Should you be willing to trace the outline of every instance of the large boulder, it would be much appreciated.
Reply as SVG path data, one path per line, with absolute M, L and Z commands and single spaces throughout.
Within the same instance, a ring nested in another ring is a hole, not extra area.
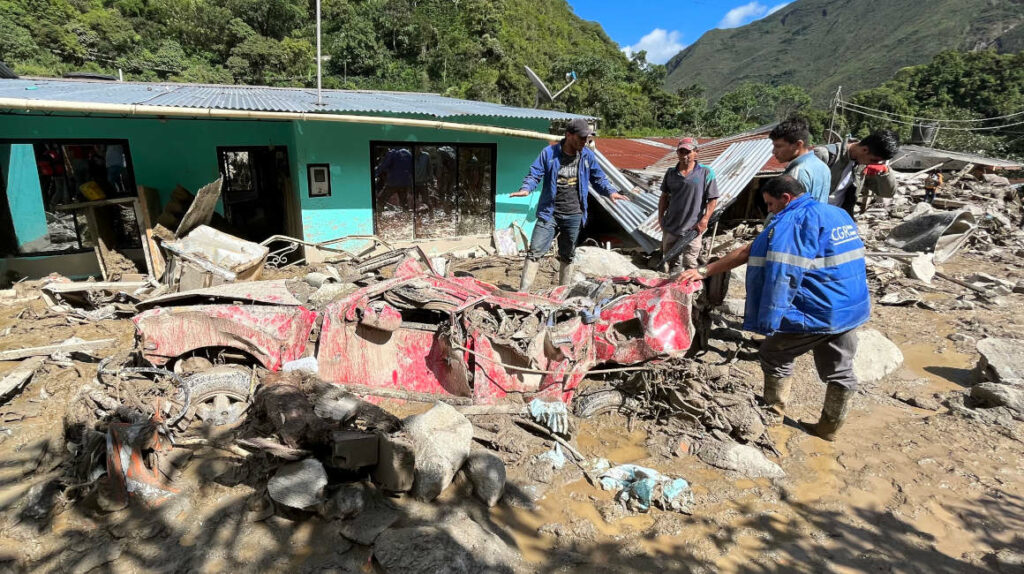
M 976 378 L 980 381 L 989 381 L 1004 384 L 1024 387 L 1024 341 L 1015 339 L 997 338 L 987 338 L 977 342 L 977 350 L 981 356 L 975 370 Z
M 407 418 L 404 427 L 413 444 L 415 463 L 415 476 L 412 491 L 413 495 L 422 500 L 429 501 L 435 498 L 449 486 L 455 475 L 465 462 L 469 454 L 473 436 L 473 426 L 465 416 L 449 405 L 439 402 L 427 412 Z
M 374 556 L 386 574 L 417 574 L 423 572 L 438 574 L 499 573 L 510 574 L 517 571 L 520 560 L 519 554 L 509 547 L 501 537 L 481 526 L 462 513 L 456 513 L 443 521 L 427 525 L 387 530 L 378 536 L 374 544 Z
M 905 360 L 898 346 L 877 330 L 863 328 L 856 331 L 858 342 L 857 352 L 854 358 L 854 371 L 860 383 L 870 383 L 881 379 L 900 368 Z
M 1018 413 L 1024 414 L 1024 388 L 995 383 L 986 382 L 974 385 L 971 389 L 971 399 L 978 407 L 1006 407 Z

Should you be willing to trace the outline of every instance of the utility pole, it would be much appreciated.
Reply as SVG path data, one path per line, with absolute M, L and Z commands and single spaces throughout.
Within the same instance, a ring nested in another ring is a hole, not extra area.
M 840 104 L 841 92 L 841 86 L 838 86 L 832 102 L 832 112 L 828 132 L 826 135 L 826 143 L 831 143 L 831 139 L 836 118 L 838 108 Z
M 317 70 L 317 105 L 322 107 L 322 74 L 321 70 L 322 66 L 321 47 L 321 0 L 316 0 L 316 28 Z

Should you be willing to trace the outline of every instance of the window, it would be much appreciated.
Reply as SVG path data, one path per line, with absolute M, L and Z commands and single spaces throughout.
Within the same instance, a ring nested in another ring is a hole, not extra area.
M 42 140 L 30 142 L 0 142 L 0 189 L 4 194 L 14 238 L 5 242 L 5 250 L 12 254 L 53 254 L 81 252 L 93 247 L 87 239 L 87 217 L 82 208 L 66 207 L 137 195 L 127 141 L 112 140 L 74 141 L 62 140 Z M 140 248 L 134 210 L 131 205 L 100 205 L 96 209 L 97 224 L 104 228 L 104 236 L 113 243 L 112 248 Z
M 485 144 L 456 144 L 428 143 L 416 144 L 371 142 L 372 179 L 374 206 L 375 232 L 384 239 L 401 240 L 453 237 L 467 235 L 489 234 L 493 227 L 495 162 L 496 146 Z

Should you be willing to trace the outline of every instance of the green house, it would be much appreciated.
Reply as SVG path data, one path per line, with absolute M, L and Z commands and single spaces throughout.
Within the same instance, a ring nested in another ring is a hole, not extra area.
M 353 235 L 375 235 L 389 242 L 423 242 L 484 237 L 515 222 L 530 232 L 537 197 L 509 198 L 546 142 L 554 139 L 573 114 L 446 98 L 434 94 L 324 90 L 319 96 L 316 89 L 20 78 L 0 80 L 0 202 L 0 244 L 6 257 L 0 272 L 12 271 L 21 276 L 39 276 L 54 271 L 70 276 L 95 275 L 98 270 L 81 209 L 67 208 L 87 202 L 138 196 L 141 185 L 160 200 L 156 212 L 182 199 L 181 188 L 192 193 L 221 176 L 225 177 L 217 211 L 224 229 L 256 243 L 278 234 L 318 243 Z M 117 248 L 134 260 L 141 260 L 135 217 L 119 203 L 96 213 L 116 235 Z M 305 257 L 315 261 L 318 250 L 309 247 Z

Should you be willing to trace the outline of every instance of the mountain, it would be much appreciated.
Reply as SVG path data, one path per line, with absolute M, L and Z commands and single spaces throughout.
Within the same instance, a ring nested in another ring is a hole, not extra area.
M 695 84 L 703 85 L 712 100 L 748 81 L 769 83 L 774 85 L 793 84 L 805 88 L 818 103 L 825 103 L 840 85 L 846 94 L 881 84 L 903 67 L 926 63 L 939 52 L 950 49 L 967 50 L 994 48 L 1002 52 L 1014 52 L 1024 49 L 1024 0 L 797 0 L 773 14 L 740 28 L 710 31 L 667 62 L 666 88 L 671 92 Z

